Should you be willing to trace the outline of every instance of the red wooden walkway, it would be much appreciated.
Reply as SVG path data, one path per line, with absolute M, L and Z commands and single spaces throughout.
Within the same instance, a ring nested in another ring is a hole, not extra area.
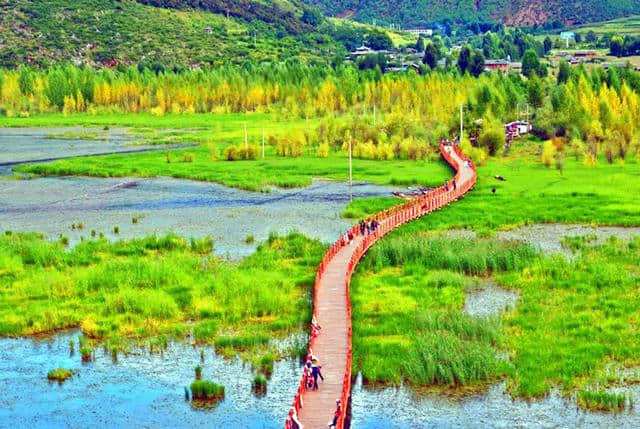
M 306 391 L 302 379 L 291 409 L 284 428 L 291 428 L 294 413 L 305 429 L 326 428 L 328 423 L 333 419 L 337 399 L 341 399 L 342 407 L 337 426 L 340 429 L 344 428 L 346 411 L 351 389 L 351 308 L 349 294 L 349 285 L 354 268 L 370 247 L 378 240 L 397 227 L 440 208 L 458 199 L 468 192 L 476 183 L 476 171 L 473 162 L 461 153 L 456 146 L 441 145 L 440 150 L 443 156 L 456 172 L 454 179 L 446 184 L 410 201 L 379 213 L 368 220 L 376 220 L 379 224 L 377 230 L 369 235 L 362 236 L 357 225 L 351 230 L 355 238 L 349 244 L 343 237 L 331 247 L 318 268 L 315 286 L 314 315 L 318 323 L 322 328 L 319 335 L 311 337 L 309 351 L 319 359 L 325 380 L 321 383 L 318 391 Z

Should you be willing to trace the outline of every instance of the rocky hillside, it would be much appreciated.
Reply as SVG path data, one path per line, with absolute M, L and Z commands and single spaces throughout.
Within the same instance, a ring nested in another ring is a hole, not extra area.
M 479 21 L 483 22 L 490 21 L 502 22 L 509 25 L 528 26 L 554 21 L 558 21 L 567 24 L 575 24 L 598 21 L 602 21 L 640 12 L 640 0 L 583 0 L 579 1 L 565 0 L 303 0 L 307 3 L 317 7 L 330 16 L 350 17 L 363 22 L 392 23 L 406 27 L 430 24 L 447 20 L 466 23 Z

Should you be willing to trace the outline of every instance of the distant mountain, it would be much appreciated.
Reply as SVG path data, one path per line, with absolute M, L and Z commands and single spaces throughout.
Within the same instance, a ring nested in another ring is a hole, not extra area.
M 17 66 L 21 64 L 47 64 L 67 61 L 98 66 L 134 63 L 161 63 L 167 66 L 186 67 L 205 64 L 241 63 L 247 60 L 283 60 L 293 56 L 302 60 L 327 60 L 335 50 L 336 44 L 328 34 L 322 34 L 318 27 L 325 17 L 297 0 L 262 1 L 258 0 L 7 0 L 0 0 L 0 66 Z
M 464 23 L 493 21 L 516 26 L 528 26 L 556 21 L 566 24 L 575 24 L 606 20 L 628 15 L 640 13 L 640 0 L 582 0 L 578 1 L 564 0 L 303 0 L 309 4 L 317 7 L 327 15 L 339 17 L 349 17 L 362 22 L 392 23 L 404 27 L 427 25 L 447 20 Z

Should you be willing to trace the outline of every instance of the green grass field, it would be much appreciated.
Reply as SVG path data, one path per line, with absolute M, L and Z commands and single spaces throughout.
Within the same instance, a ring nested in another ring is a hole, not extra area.
M 413 236 L 405 227 L 374 247 L 358 268 L 352 287 L 354 334 L 354 371 L 361 371 L 367 382 L 439 386 L 443 388 L 479 389 L 498 379 L 506 379 L 512 394 L 525 397 L 543 396 L 557 385 L 567 395 L 580 391 L 596 390 L 599 386 L 624 387 L 636 379 L 622 376 L 619 370 L 640 365 L 639 297 L 640 236 L 628 244 L 614 239 L 595 247 L 582 240 L 569 241 L 576 255 L 574 261 L 560 255 L 542 256 L 525 244 L 484 239 L 453 239 L 432 235 Z M 490 278 L 520 294 L 518 305 L 499 318 L 474 318 L 461 312 L 467 293 Z M 580 401 L 582 408 L 594 408 L 590 401 Z M 508 360 L 496 357 L 506 354 Z M 613 408 L 620 405 L 610 401 Z
M 241 351 L 247 353 L 268 349 L 270 340 L 303 331 L 311 316 L 308 297 L 313 284 L 316 267 L 324 252 L 324 245 L 295 234 L 285 237 L 272 237 L 260 246 L 255 254 L 236 263 L 224 262 L 210 254 L 212 243 L 206 239 L 189 241 L 172 235 L 108 243 L 105 239 L 84 241 L 72 249 L 66 249 L 61 242 L 48 242 L 36 234 L 13 234 L 7 232 L 0 235 L 0 336 L 19 336 L 52 332 L 78 326 L 86 336 L 125 348 L 128 341 L 162 337 L 184 338 L 191 329 L 197 342 L 214 343 L 219 351 L 225 354 Z
M 115 114 L 98 116 L 82 115 L 49 115 L 7 120 L 5 126 L 116 126 L 131 127 L 131 135 L 140 143 L 184 143 L 198 145 L 190 148 L 147 153 L 78 158 L 43 164 L 32 164 L 16 167 L 16 171 L 46 175 L 82 175 L 102 177 L 138 176 L 142 177 L 165 176 L 215 182 L 229 186 L 261 192 L 268 185 L 289 188 L 309 185 L 313 178 L 327 178 L 345 181 L 348 177 L 348 159 L 345 154 L 333 152 L 326 158 L 315 157 L 317 147 L 308 147 L 301 158 L 285 158 L 276 154 L 273 146 L 266 144 L 264 161 L 260 153 L 257 160 L 227 162 L 223 156 L 223 149 L 229 144 L 244 147 L 244 130 L 246 125 L 249 144 L 261 146 L 263 129 L 267 142 L 270 136 L 279 136 L 293 132 L 302 133 L 317 126 L 318 120 L 282 120 L 266 114 L 192 115 L 168 115 L 164 116 Z M 397 160 L 384 162 L 356 159 L 353 165 L 353 180 L 400 186 L 417 185 L 439 185 L 452 174 L 446 165 L 438 162 Z M 176 131 L 166 133 L 167 129 Z
M 453 228 L 469 228 L 486 231 L 509 228 L 535 223 L 578 223 L 600 225 L 639 226 L 640 222 L 640 204 L 633 196 L 640 192 L 640 164 L 634 159 L 629 159 L 624 163 L 609 164 L 601 158 L 596 166 L 586 166 L 581 158 L 578 162 L 568 152 L 562 173 L 553 167 L 547 168 L 541 163 L 538 155 L 539 143 L 524 141 L 516 146 L 510 156 L 491 159 L 486 166 L 478 168 L 478 182 L 476 187 L 461 200 L 443 210 L 429 215 L 402 228 L 415 233 L 430 230 L 439 230 Z M 362 217 L 394 203 L 393 199 L 356 200 L 347 208 L 345 213 L 355 217 Z M 496 174 L 502 176 L 507 180 L 503 182 L 495 179 Z

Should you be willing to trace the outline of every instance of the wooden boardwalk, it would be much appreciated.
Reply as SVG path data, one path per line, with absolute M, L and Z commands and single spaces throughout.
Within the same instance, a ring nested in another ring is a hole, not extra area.
M 301 383 L 285 426 L 286 428 L 293 427 L 291 417 L 295 410 L 298 419 L 305 429 L 327 428 L 328 422 L 332 421 L 336 407 L 336 400 L 342 400 L 342 410 L 337 427 L 342 429 L 345 425 L 345 415 L 351 388 L 351 310 L 349 294 L 350 279 L 356 264 L 374 243 L 396 227 L 440 208 L 460 198 L 474 186 L 476 179 L 475 166 L 456 149 L 447 145 L 441 145 L 440 149 L 443 156 L 457 172 L 454 178 L 456 185 L 451 181 L 441 187 L 392 209 L 384 211 L 373 217 L 379 224 L 375 233 L 363 236 L 359 234 L 357 226 L 353 228 L 354 238 L 349 244 L 343 237 L 329 250 L 319 268 L 315 288 L 314 314 L 321 328 L 320 334 L 312 338 L 310 344 L 310 352 L 319 359 L 325 381 L 319 381 L 319 391 L 306 390 Z

